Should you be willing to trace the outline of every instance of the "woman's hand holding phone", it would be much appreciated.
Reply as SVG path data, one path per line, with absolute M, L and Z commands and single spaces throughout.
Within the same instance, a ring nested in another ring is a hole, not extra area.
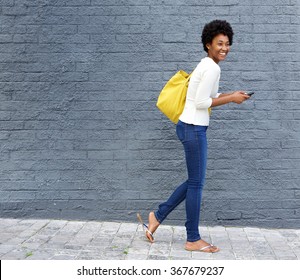
M 246 100 L 250 98 L 250 96 L 244 91 L 234 91 L 232 94 L 232 102 L 239 104 L 240 104 Z

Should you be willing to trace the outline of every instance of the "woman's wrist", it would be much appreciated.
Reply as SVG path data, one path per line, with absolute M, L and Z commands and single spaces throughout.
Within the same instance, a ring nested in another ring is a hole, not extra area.
M 229 92 L 227 93 L 221 93 L 218 98 L 222 98 L 226 97 L 227 98 L 231 97 L 233 93 L 234 92 Z M 230 98 L 230 102 L 232 102 L 234 101 Z
M 227 96 L 233 94 L 233 90 L 232 92 L 223 93 L 222 92 L 220 96 Z

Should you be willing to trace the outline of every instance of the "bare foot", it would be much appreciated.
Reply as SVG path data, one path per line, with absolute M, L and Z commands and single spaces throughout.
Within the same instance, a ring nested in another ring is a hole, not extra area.
M 150 212 L 148 218 L 149 223 L 148 226 L 149 231 L 153 234 L 154 234 L 155 230 L 156 231 L 160 224 L 157 220 L 154 214 L 154 212 Z M 147 238 L 148 238 L 150 242 L 154 242 L 154 238 L 147 232 L 146 231 Z
M 200 240 L 193 242 L 186 242 L 185 249 L 189 251 L 199 251 L 209 253 L 215 253 L 221 250 L 217 247 L 213 245 L 208 243 L 205 241 L 200 239 Z

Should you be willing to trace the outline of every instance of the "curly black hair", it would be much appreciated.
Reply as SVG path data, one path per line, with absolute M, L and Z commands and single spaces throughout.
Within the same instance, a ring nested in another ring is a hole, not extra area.
M 202 39 L 203 47 L 206 52 L 208 52 L 208 50 L 206 46 L 208 43 L 212 43 L 214 37 L 220 34 L 222 34 L 229 37 L 229 44 L 232 45 L 234 32 L 233 31 L 231 25 L 225 20 L 213 20 L 205 25 L 202 32 Z

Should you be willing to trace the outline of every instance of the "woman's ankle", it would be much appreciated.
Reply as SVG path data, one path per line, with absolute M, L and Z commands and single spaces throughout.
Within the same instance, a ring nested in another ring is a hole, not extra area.
M 154 233 L 157 228 L 158 228 L 160 224 L 156 217 L 154 212 L 153 211 L 149 213 L 148 221 L 149 223 L 149 228 L 151 228 L 153 233 Z

